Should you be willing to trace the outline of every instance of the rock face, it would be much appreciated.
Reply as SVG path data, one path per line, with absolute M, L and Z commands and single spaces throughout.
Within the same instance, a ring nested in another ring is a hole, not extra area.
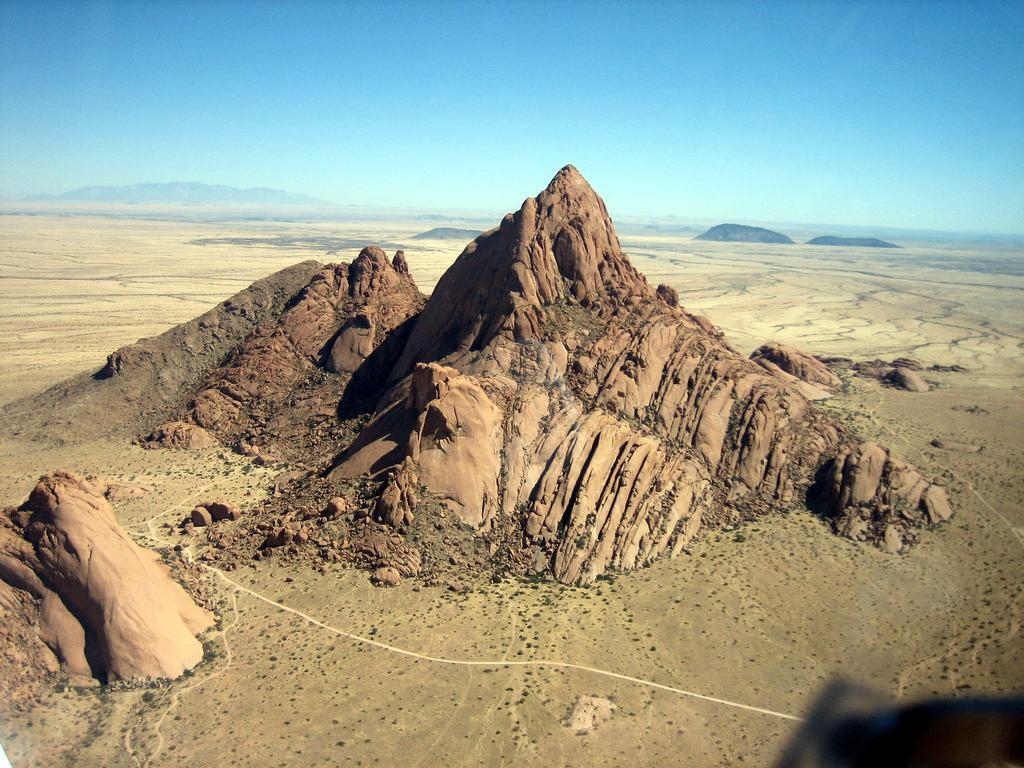
M 759 227 L 727 223 L 714 226 L 694 239 L 700 240 L 730 242 L 793 244 L 792 240 L 787 236 L 774 231 Z
M 27 594 L 38 604 L 38 635 L 74 682 L 94 680 L 105 682 L 143 678 L 176 678 L 202 660 L 203 648 L 194 635 L 212 624 L 212 616 L 193 602 L 179 585 L 173 582 L 155 554 L 136 545 L 120 527 L 99 485 L 69 472 L 56 472 L 42 478 L 26 502 L 3 519 L 0 528 L 0 576 L 8 589 Z
M 463 251 L 418 315 L 371 420 L 336 460 L 328 478 L 341 481 L 367 475 L 385 480 L 375 516 L 402 528 L 415 516 L 415 505 L 405 500 L 415 482 L 493 544 L 491 549 L 515 569 L 542 562 L 559 581 L 586 584 L 609 569 L 633 569 L 682 550 L 703 525 L 740 520 L 802 501 L 820 464 L 850 451 L 844 432 L 811 406 L 802 391 L 841 383 L 824 364 L 798 351 L 776 345 L 761 349 L 759 365 L 739 357 L 705 321 L 681 310 L 669 292 L 653 290 L 622 253 L 602 201 L 572 166 L 562 169 L 543 192 Z M 890 467 L 859 505 L 879 510 L 894 503 L 892 483 L 900 474 Z M 873 526 L 863 536 L 885 544 L 885 527 Z M 845 515 L 849 500 L 839 492 L 832 507 Z
M 859 237 L 819 236 L 807 241 L 807 244 L 816 245 L 855 247 L 886 248 L 899 248 L 895 244 L 875 238 Z
M 406 269 L 403 256 L 390 262 L 380 248 L 367 247 L 352 263 L 322 267 L 275 320 L 259 327 L 233 351 L 227 363 L 213 372 L 192 402 L 187 416 L 200 426 L 231 442 L 243 433 L 261 435 L 267 431 L 280 439 L 294 435 L 288 429 L 306 419 L 333 415 L 339 393 L 305 386 L 323 370 L 350 374 L 360 368 L 382 340 L 418 310 L 423 301 Z M 310 396 L 297 400 L 293 395 L 299 389 L 306 389 Z M 316 395 L 327 394 L 327 402 Z M 279 412 L 288 407 L 282 419 Z

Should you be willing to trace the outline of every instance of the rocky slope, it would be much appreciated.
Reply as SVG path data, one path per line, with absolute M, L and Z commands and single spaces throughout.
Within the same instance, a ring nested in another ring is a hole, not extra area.
M 205 445 L 208 435 L 246 453 L 281 456 L 307 468 L 279 480 L 274 498 L 238 521 L 193 529 L 192 535 L 217 538 L 207 557 L 225 563 L 284 554 L 367 565 L 382 584 L 419 574 L 428 580 L 484 566 L 515 573 L 544 572 L 566 583 L 587 583 L 611 569 L 633 569 L 681 551 L 700 530 L 805 503 L 811 489 L 816 506 L 840 533 L 890 546 L 898 534 L 901 547 L 915 539 L 914 528 L 946 517 L 945 489 L 886 458 L 869 494 L 857 466 L 864 461 L 874 479 L 877 450 L 861 446 L 808 401 L 836 389 L 838 382 L 822 362 L 789 348 L 765 346 L 754 362 L 734 352 L 709 322 L 682 309 L 675 289 L 651 286 L 624 255 L 604 203 L 575 168 L 566 166 L 541 193 L 468 245 L 427 299 L 417 291 L 400 253 L 390 262 L 378 248 L 366 248 L 352 264 L 301 267 L 304 282 L 270 311 L 253 314 L 218 363 L 163 374 L 160 361 L 182 358 L 174 345 L 202 334 L 209 320 L 183 335 L 178 330 L 114 353 L 97 384 L 118 392 L 171 375 L 183 383 L 145 430 L 150 445 Z M 849 523 L 854 513 L 868 525 Z
M 793 244 L 793 242 L 789 237 L 780 233 L 759 227 L 727 223 L 714 226 L 695 238 L 699 240 L 730 242 Z
M 42 478 L 25 503 L 0 517 L 0 604 L 18 612 L 6 626 L 36 627 L 35 633 L 25 633 L 22 663 L 54 672 L 58 664 L 76 684 L 178 676 L 202 660 L 204 650 L 195 635 L 212 624 L 212 615 L 197 606 L 181 587 L 169 578 L 168 570 L 154 554 L 137 546 L 120 527 L 100 484 L 71 473 L 56 472 Z

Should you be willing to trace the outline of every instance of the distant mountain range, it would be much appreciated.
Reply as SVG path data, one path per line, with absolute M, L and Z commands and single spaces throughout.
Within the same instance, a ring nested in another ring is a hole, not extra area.
M 727 223 L 714 226 L 695 238 L 699 240 L 729 242 L 794 244 L 794 241 L 785 235 L 765 228 Z M 807 241 L 807 244 L 834 246 L 884 248 L 899 248 L 900 246 L 877 238 L 867 237 L 819 236 Z
M 235 204 L 331 205 L 326 201 L 304 194 L 263 187 L 241 189 L 223 185 L 212 185 L 195 182 L 171 182 L 167 183 L 142 183 L 126 186 L 89 186 L 54 195 L 39 195 L 30 199 L 38 201 L 82 202 L 103 203 L 210 203 Z
M 700 240 L 734 242 L 761 243 L 781 243 L 790 244 L 794 242 L 785 235 L 764 228 L 727 223 L 714 226 L 695 238 Z
M 889 242 L 875 238 L 865 237 L 849 237 L 827 236 L 819 236 L 807 241 L 807 244 L 818 245 L 855 247 L 890 248 L 899 248 L 899 246 Z
M 456 240 L 472 240 L 482 233 L 478 230 L 476 230 L 442 227 L 438 227 L 416 235 L 411 239 L 433 239 Z

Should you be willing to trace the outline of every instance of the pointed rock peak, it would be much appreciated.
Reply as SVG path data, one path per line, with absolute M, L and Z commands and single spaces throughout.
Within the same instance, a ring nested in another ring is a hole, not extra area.
M 352 296 L 367 296 L 371 293 L 389 288 L 401 280 L 406 281 L 410 286 L 415 287 L 403 251 L 398 251 L 393 260 L 389 260 L 383 249 L 377 246 L 368 246 L 363 248 L 349 268 L 349 291 Z
M 564 189 L 572 189 L 581 186 L 588 190 L 593 191 L 588 182 L 576 167 L 570 164 L 567 164 L 557 172 L 545 190 L 545 192 L 552 192 Z
M 520 342 L 542 339 L 546 317 L 545 307 L 565 299 L 596 310 L 610 309 L 636 296 L 654 296 L 649 286 L 623 254 L 605 204 L 575 167 L 566 165 L 537 197 L 526 199 L 519 211 L 506 216 L 498 228 L 474 240 L 442 277 L 419 318 L 393 374 L 393 380 L 409 373 L 416 362 L 438 361 L 455 352 L 479 350 L 501 335 Z

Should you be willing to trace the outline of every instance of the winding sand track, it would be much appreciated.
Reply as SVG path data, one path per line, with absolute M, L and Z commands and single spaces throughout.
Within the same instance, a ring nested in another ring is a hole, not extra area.
M 591 673 L 657 689 L 717 704 L 792 721 L 803 722 L 802 718 L 777 711 L 689 691 L 656 682 L 597 668 L 562 661 L 544 660 L 478 660 L 456 659 L 432 656 L 405 649 L 351 633 L 324 623 L 305 613 L 269 598 L 233 580 L 222 571 L 207 565 L 202 565 L 203 568 L 215 574 L 231 586 L 265 603 L 298 616 L 314 625 L 339 636 L 397 654 L 429 662 L 459 666 L 496 668 L 507 667 L 541 667 L 569 669 Z

